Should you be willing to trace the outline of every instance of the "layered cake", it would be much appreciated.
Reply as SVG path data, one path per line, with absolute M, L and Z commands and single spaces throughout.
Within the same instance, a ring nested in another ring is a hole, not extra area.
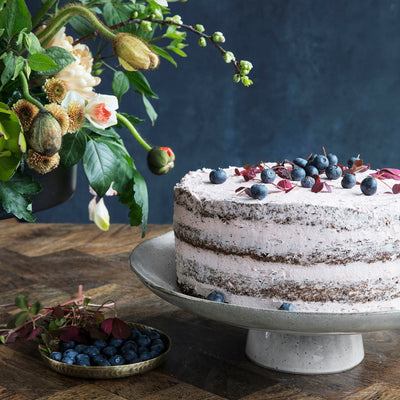
M 277 310 L 285 302 L 292 304 L 297 311 L 330 312 L 352 312 L 390 310 L 400 308 L 400 194 L 396 194 L 400 185 L 396 173 L 366 170 L 356 174 L 357 183 L 351 188 L 342 188 L 341 179 L 326 179 L 325 173 L 321 173 L 318 189 L 302 187 L 300 182 L 277 176 L 273 183 L 261 183 L 260 172 L 263 168 L 276 168 L 276 163 L 266 163 L 248 178 L 243 168 L 230 167 L 225 170 L 227 180 L 217 185 L 210 181 L 210 168 L 190 172 L 175 186 L 174 219 L 177 276 L 182 292 L 206 298 L 213 290 L 222 293 L 227 303 Z M 376 193 L 362 194 L 359 183 L 370 175 L 386 179 L 373 179 L 377 185 Z M 256 184 L 267 187 L 268 193 L 263 199 L 252 198 L 249 188 Z

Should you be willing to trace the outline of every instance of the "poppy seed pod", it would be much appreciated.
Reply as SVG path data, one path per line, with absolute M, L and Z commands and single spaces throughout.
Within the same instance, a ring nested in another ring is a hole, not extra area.
M 175 156 L 172 150 L 168 147 L 154 147 L 147 153 L 147 160 L 148 166 L 151 172 L 157 175 L 162 175 L 168 173 L 173 167 L 174 169 L 174 164 Z
M 27 140 L 30 147 L 38 153 L 45 156 L 50 157 L 52 156 L 60 150 L 62 142 L 62 129 L 56 118 L 49 112 L 45 110 L 40 110 L 33 122 L 27 136 Z
M 147 70 L 157 68 L 160 62 L 158 56 L 145 41 L 134 35 L 127 33 L 119 33 L 113 41 L 113 48 L 114 54 L 118 57 L 119 61 L 126 71 Z

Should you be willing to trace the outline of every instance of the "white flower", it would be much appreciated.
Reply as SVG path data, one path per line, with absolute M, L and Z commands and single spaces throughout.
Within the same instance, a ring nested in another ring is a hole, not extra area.
M 93 126 L 101 129 L 105 129 L 109 127 L 117 124 L 117 120 L 116 111 L 118 108 L 118 100 L 116 96 L 110 95 L 105 95 L 97 94 L 96 96 L 88 100 L 85 109 L 85 113 L 86 117 L 90 122 Z
M 110 224 L 110 217 L 106 206 L 102 197 L 97 203 L 97 194 L 90 185 L 89 188 L 89 192 L 94 196 L 89 203 L 88 207 L 89 215 L 89 219 L 95 223 L 97 227 L 104 231 L 108 231 Z M 117 195 L 117 192 L 113 189 L 111 184 L 105 195 L 108 196 L 112 196 Z
M 155 2 L 161 6 L 168 7 L 168 3 L 167 0 L 155 0 Z
M 102 198 L 96 203 L 96 197 L 92 197 L 94 198 L 89 202 L 88 210 L 89 208 L 89 219 L 95 223 L 97 227 L 104 231 L 108 231 L 110 224 L 110 217 L 107 209 Z
M 93 98 L 86 100 L 80 93 L 73 91 L 69 91 L 61 104 L 64 109 L 68 109 L 68 104 L 72 102 L 78 102 L 84 109 L 85 116 L 95 128 L 105 129 L 118 123 L 117 122 L 116 110 L 118 109 L 118 100 L 115 96 L 96 94 Z

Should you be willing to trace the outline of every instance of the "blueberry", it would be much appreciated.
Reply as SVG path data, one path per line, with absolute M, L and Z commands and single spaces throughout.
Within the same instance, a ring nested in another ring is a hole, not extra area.
M 74 364 L 74 360 L 72 358 L 68 357 L 63 357 L 61 360 L 61 362 L 72 365 Z
M 294 168 L 291 172 L 291 179 L 294 181 L 300 181 L 306 176 L 306 172 L 305 169 L 298 167 L 299 168 Z
M 63 358 L 67 357 L 72 359 L 75 360 L 75 359 L 78 354 L 78 352 L 76 350 L 72 349 L 67 349 L 63 354 Z
M 293 160 L 293 163 L 299 167 L 304 168 L 305 168 L 308 162 L 307 160 L 303 158 L 298 157 Z
M 355 157 L 352 157 L 348 160 L 347 164 L 348 168 L 351 168 L 356 160 L 359 158 Z
M 93 357 L 100 354 L 100 348 L 93 345 L 89 345 L 91 346 L 86 346 L 88 347 L 84 350 L 84 354 L 86 354 L 90 356 L 91 357 Z
M 371 177 L 366 177 L 361 183 L 360 187 L 363 194 L 364 194 L 368 196 L 375 194 L 377 190 L 377 182 L 375 178 Z
M 329 153 L 327 156 L 329 163 L 329 165 L 337 165 L 338 163 L 338 158 L 335 154 Z
M 59 352 L 54 351 L 52 352 L 51 352 L 49 357 L 54 360 L 59 361 L 61 361 L 62 357 L 62 354 Z
M 138 345 L 141 346 L 147 346 L 151 343 L 151 339 L 146 335 L 140 335 L 136 340 Z
M 127 363 L 132 363 L 137 361 L 139 357 L 138 356 L 136 352 L 132 350 L 128 350 L 122 354 L 124 358 Z
M 226 172 L 222 169 L 219 168 L 215 170 L 210 171 L 209 178 L 212 184 L 221 184 L 225 182 L 227 178 Z
M 74 348 L 74 350 L 78 353 L 83 353 L 84 351 L 87 347 L 87 345 L 83 344 L 77 344 Z
M 61 343 L 60 341 L 60 351 L 63 352 L 68 349 L 76 347 L 75 346 L 75 341 L 65 341 L 67 342 L 62 341 Z
M 310 164 L 305 167 L 306 176 L 320 175 L 318 169 L 314 166 Z
M 156 353 L 161 354 L 165 349 L 165 348 L 164 344 L 155 344 L 150 347 L 150 350 L 153 351 L 158 352 Z
M 310 165 L 312 164 L 318 155 L 319 154 L 314 153 L 316 154 L 312 154 L 307 160 L 307 164 Z
M 314 165 L 319 171 L 323 171 L 324 170 L 329 166 L 329 162 L 328 158 L 323 155 L 317 155 L 313 161 L 312 160 L 312 165 Z
M 260 200 L 264 199 L 267 195 L 268 194 L 268 190 L 266 186 L 258 184 L 255 184 L 251 186 L 250 191 L 251 197 L 255 199 Z
M 109 361 L 102 355 L 101 354 L 93 357 L 92 360 L 93 365 L 100 366 L 109 366 L 111 365 Z
M 312 188 L 315 183 L 315 179 L 314 178 L 310 176 L 305 176 L 301 181 L 301 185 L 306 188 Z
M 326 168 L 325 172 L 328 179 L 333 180 L 339 179 L 342 175 L 342 169 L 337 165 L 330 165 Z
M 113 346 L 108 346 L 102 349 L 102 353 L 108 357 L 110 357 L 116 354 L 117 354 L 117 349 Z
M 350 174 L 350 173 L 344 176 L 341 182 L 342 187 L 346 189 L 349 189 L 355 186 L 356 182 L 356 178 L 354 174 Z
M 158 332 L 154 331 L 150 331 L 150 334 L 148 336 L 152 339 L 158 339 L 160 338 L 160 334 Z
M 139 358 L 140 361 L 145 361 L 150 359 L 153 358 L 150 353 L 151 352 L 144 352 L 146 353 L 142 353 Z
M 76 357 L 75 362 L 77 365 L 86 366 L 90 366 L 91 364 L 89 355 L 85 354 L 78 354 Z
M 109 340 L 109 345 L 113 346 L 118 348 L 119 347 L 124 343 L 124 340 L 123 339 L 119 339 L 112 337 Z
M 122 354 L 123 353 L 130 350 L 137 351 L 138 346 L 137 345 L 133 340 L 128 340 L 122 345 L 121 350 Z
M 284 302 L 279 308 L 279 310 L 292 311 L 297 311 L 295 307 L 292 303 L 286 302 Z
M 117 354 L 109 358 L 109 363 L 114 366 L 117 365 L 123 365 L 125 362 L 124 356 Z
M 130 331 L 131 332 L 129 338 L 130 339 L 136 339 L 140 333 L 140 331 L 136 328 L 131 328 Z
M 276 174 L 274 170 L 270 168 L 265 168 L 261 173 L 261 178 L 262 182 L 266 183 L 270 183 L 274 181 L 276 177 Z
M 206 298 L 208 300 L 217 302 L 224 303 L 225 301 L 224 295 L 221 292 L 215 291 L 211 292 Z
M 101 349 L 107 346 L 107 342 L 104 340 L 100 339 L 93 341 L 93 345 Z

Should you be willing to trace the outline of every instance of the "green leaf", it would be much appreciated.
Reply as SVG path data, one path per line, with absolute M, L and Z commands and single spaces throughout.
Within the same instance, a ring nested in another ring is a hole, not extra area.
M 30 308 L 29 312 L 34 315 L 40 314 L 38 313 L 44 308 L 42 304 L 38 301 L 36 301 Z
M 176 67 L 177 67 L 177 63 L 176 62 L 170 54 L 165 50 L 164 49 L 154 45 L 151 45 L 152 48 L 156 53 L 170 62 Z
M 45 54 L 35 53 L 30 56 L 28 60 L 29 67 L 34 71 L 43 72 L 43 71 L 47 71 L 58 68 L 58 63 L 54 62 L 52 58 Z
M 83 160 L 83 168 L 90 185 L 100 197 L 103 197 L 109 188 L 119 167 L 119 161 L 115 159 L 113 153 L 105 143 L 98 143 L 91 139 L 87 144 Z
M 153 126 L 158 116 L 158 114 L 157 114 L 149 100 L 148 100 L 144 94 L 143 93 L 142 98 L 143 102 L 145 106 L 146 111 L 152 123 Z
M 174 46 L 167 46 L 168 49 L 174 52 L 180 56 L 183 57 L 187 57 L 187 54 L 185 52 L 178 48 Z
M 25 42 L 25 46 L 29 53 L 31 54 L 42 53 L 43 49 L 38 39 L 34 33 L 32 32 L 28 32 L 30 33 L 25 34 L 24 40 Z
M 56 67 L 52 69 L 41 71 L 39 71 L 39 74 L 48 76 L 53 75 L 60 71 L 68 65 L 76 60 L 74 56 L 69 52 L 63 48 L 55 46 L 46 49 L 46 54 L 53 60 L 56 65 Z
M 92 24 L 86 19 L 80 16 L 74 16 L 69 22 L 72 27 L 78 34 L 78 35 L 83 37 L 92 34 L 95 30 Z
M 18 327 L 24 324 L 28 319 L 29 314 L 28 311 L 22 311 L 16 315 L 15 322 L 15 327 Z
M 134 186 L 133 187 L 134 195 L 134 199 L 136 203 L 141 209 L 142 238 L 144 237 L 147 229 L 148 211 L 149 211 L 148 204 L 148 195 L 146 182 L 139 172 L 135 168 L 133 171 Z M 138 209 L 134 206 L 129 214 L 130 218 L 130 222 L 136 222 L 138 217 Z
M 27 298 L 23 295 L 18 295 L 15 300 L 15 304 L 18 308 L 26 310 L 29 310 L 29 304 Z
M 112 83 L 112 89 L 114 93 L 114 94 L 118 99 L 118 101 L 120 101 L 123 94 L 127 92 L 129 90 L 130 84 L 128 77 L 121 71 L 116 71 L 113 78 Z
M 61 159 L 60 161 L 63 166 L 68 168 L 78 163 L 82 158 L 85 152 L 86 144 L 87 139 L 84 130 L 80 130 L 75 133 L 70 133 L 63 136 L 62 147 L 59 153 Z
M 113 4 L 110 2 L 105 4 L 103 10 L 103 14 L 104 20 L 107 26 L 115 25 L 130 19 L 134 10 L 134 4 Z M 123 27 L 115 30 L 118 32 L 126 32 L 130 30 L 129 26 Z
M 118 113 L 124 116 L 126 118 L 135 126 L 136 124 L 145 122 L 145 120 L 134 116 L 129 115 L 125 113 Z M 118 125 L 117 123 L 116 128 L 120 129 L 125 127 L 124 123 L 123 125 L 118 119 Z
M 32 28 L 31 23 L 31 17 L 27 7 L 24 0 L 13 0 L 11 1 L 7 1 L 6 5 L 0 12 L 0 26 L 5 29 L 5 34 L 9 40 L 24 29 L 27 29 L 29 32 Z
M 25 62 L 24 58 L 20 56 L 18 56 L 17 60 L 16 58 L 14 73 L 13 77 L 10 79 L 15 80 L 18 76 L 19 74 L 22 70 L 24 68 Z
M 125 74 L 128 78 L 131 84 L 137 89 L 139 93 L 146 95 L 148 97 L 150 97 L 158 99 L 158 95 L 153 92 L 151 88 L 149 83 L 143 74 L 139 71 L 125 71 Z
M 103 129 L 95 127 L 89 123 L 90 122 L 85 121 L 82 127 L 82 129 L 90 130 L 90 131 L 102 136 L 111 137 L 116 139 L 120 139 L 120 137 L 118 133 L 112 127 L 105 129 Z
M 3 61 L 5 66 L 0 78 L 1 82 L 2 85 L 0 89 L 2 89 L 9 81 L 12 77 L 14 73 L 16 58 L 16 57 L 12 52 L 8 52 L 5 57 Z
M 0 202 L 6 212 L 15 215 L 17 218 L 32 222 L 36 219 L 32 212 L 31 200 L 25 195 L 32 194 L 36 194 L 41 190 L 41 186 L 38 182 L 34 182 L 31 176 L 26 174 L 24 175 L 17 171 L 8 182 L 0 182 Z

